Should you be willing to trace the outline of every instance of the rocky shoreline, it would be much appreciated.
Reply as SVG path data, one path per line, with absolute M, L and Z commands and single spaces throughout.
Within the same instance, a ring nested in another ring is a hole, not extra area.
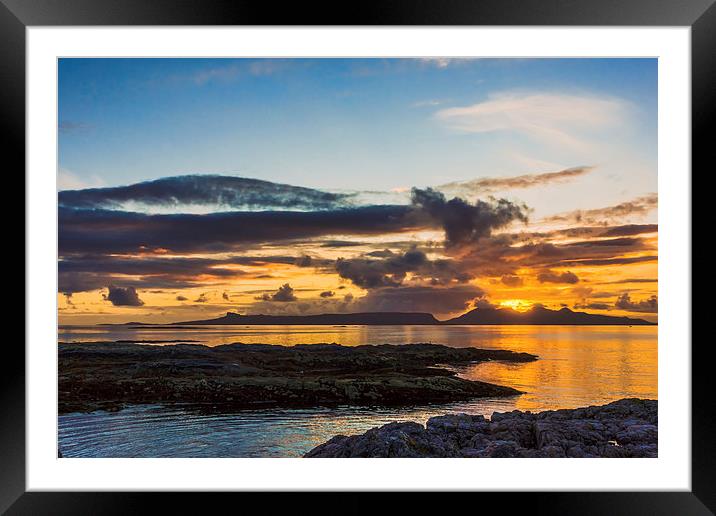
M 433 417 L 424 426 L 415 422 L 391 423 L 355 436 L 336 436 L 307 453 L 307 458 L 391 457 L 531 457 L 548 458 L 571 457 L 658 457 L 658 435 L 657 400 L 623 399 L 605 405 L 534 413 L 518 411 L 503 413 L 494 412 L 489 420 L 482 416 L 462 414 Z
M 504 397 L 522 394 L 513 388 L 459 378 L 454 372 L 441 366 L 455 366 L 491 360 L 515 362 L 528 362 L 538 359 L 534 355 L 509 351 L 450 347 L 432 344 L 343 346 L 335 344 L 299 345 L 291 347 L 255 344 L 233 344 L 211 347 L 194 344 L 175 344 L 159 346 L 122 342 L 97 342 L 93 343 L 60 343 L 58 353 L 59 413 L 116 410 L 132 404 L 189 404 L 215 411 L 269 407 L 304 407 L 350 405 L 379 406 L 453 402 L 482 397 Z

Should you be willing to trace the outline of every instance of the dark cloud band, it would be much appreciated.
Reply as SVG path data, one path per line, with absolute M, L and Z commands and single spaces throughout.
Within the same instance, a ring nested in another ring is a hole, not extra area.
M 193 214 L 155 215 L 117 211 L 64 208 L 59 208 L 59 254 L 76 253 L 128 253 L 159 249 L 163 249 L 181 252 L 229 251 L 243 244 L 280 241 L 329 235 L 352 234 L 370 235 L 409 231 L 425 227 L 426 221 L 419 221 L 410 215 L 415 211 L 409 206 L 371 206 L 365 207 L 325 211 L 303 212 L 270 211 L 256 212 L 226 212 L 201 215 Z
M 62 191 L 58 195 L 59 205 L 65 207 L 103 209 L 120 209 L 128 203 L 177 208 L 182 206 L 201 205 L 223 206 L 227 208 L 294 209 L 321 210 L 344 206 L 351 196 L 350 194 L 332 193 L 319 190 L 247 178 L 215 175 L 188 175 L 184 176 L 169 177 L 125 186 Z
M 371 235 L 402 232 L 441 226 L 445 231 L 446 246 L 474 242 L 517 219 L 527 221 L 523 208 L 503 199 L 490 203 L 479 201 L 473 205 L 457 198 L 448 201 L 441 193 L 429 189 L 423 190 L 413 189 L 413 205 L 371 206 L 307 212 L 269 211 L 251 212 L 227 212 L 204 214 L 169 214 L 159 215 L 98 209 L 59 208 L 59 253 L 127 253 L 161 249 L 179 252 L 228 251 L 241 244 L 267 242 L 335 235 Z

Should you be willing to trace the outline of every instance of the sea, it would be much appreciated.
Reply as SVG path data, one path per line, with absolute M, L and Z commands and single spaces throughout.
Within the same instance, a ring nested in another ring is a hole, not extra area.
M 414 421 L 424 424 L 430 417 L 451 413 L 481 414 L 490 417 L 492 413 L 515 410 L 538 411 L 603 404 L 626 397 L 658 399 L 658 326 L 358 326 L 215 326 L 186 327 L 118 326 L 60 326 L 58 341 L 64 342 L 129 341 L 161 346 L 156 341 L 180 340 L 214 346 L 231 343 L 258 343 L 290 346 L 298 344 L 337 343 L 342 345 L 431 343 L 449 346 L 510 350 L 538 355 L 538 361 L 527 363 L 486 362 L 454 369 L 459 376 L 516 388 L 525 393 L 516 397 L 394 408 L 343 406 L 333 408 L 248 410 L 217 414 L 208 414 L 189 407 L 152 405 L 134 406 L 115 412 L 70 413 L 58 416 L 58 445 L 64 457 L 298 457 L 335 435 L 353 435 L 393 421 Z

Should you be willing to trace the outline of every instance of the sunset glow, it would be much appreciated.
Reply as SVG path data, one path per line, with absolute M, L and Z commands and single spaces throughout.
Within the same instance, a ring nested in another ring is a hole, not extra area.
M 215 317 L 230 311 L 245 314 L 303 314 L 369 311 L 421 311 L 445 320 L 482 305 L 525 311 L 536 306 L 657 320 L 656 60 L 460 60 L 436 67 L 430 60 L 116 60 L 64 59 L 60 61 L 59 275 L 58 306 L 61 325 L 135 321 L 159 323 Z
M 525 311 L 532 307 L 533 304 L 527 301 L 520 299 L 510 299 L 508 300 L 502 301 L 498 304 L 501 306 L 511 308 L 517 311 Z

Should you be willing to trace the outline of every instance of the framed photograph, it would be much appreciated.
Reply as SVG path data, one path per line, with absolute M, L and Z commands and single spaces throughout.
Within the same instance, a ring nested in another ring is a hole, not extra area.
M 311 5 L 273 9 L 243 2 L 2 1 L 3 118 L 10 149 L 26 173 L 26 347 L 10 346 L 3 386 L 0 509 L 10 514 L 128 512 L 144 497 L 161 497 L 169 511 L 205 507 L 206 499 L 175 497 L 176 492 L 348 492 L 341 503 L 366 508 L 372 492 L 476 492 L 552 513 L 607 514 L 711 514 L 716 506 L 712 410 L 703 346 L 691 345 L 692 168 L 714 161 L 706 130 L 716 88 L 716 8 L 711 0 L 680 2 L 475 2 L 367 4 L 349 19 Z M 405 507 L 426 508 L 420 495 Z

